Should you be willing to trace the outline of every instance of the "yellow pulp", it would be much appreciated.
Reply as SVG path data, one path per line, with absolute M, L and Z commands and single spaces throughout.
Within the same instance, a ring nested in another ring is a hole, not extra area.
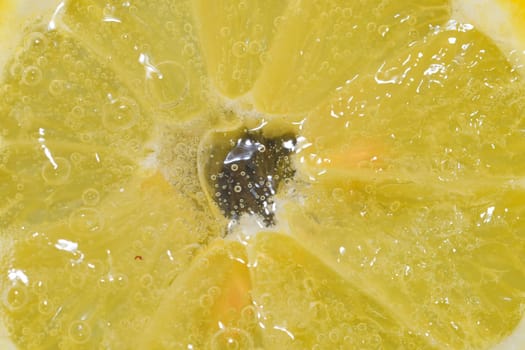
M 21 43 L 6 66 L 0 96 L 0 306 L 9 337 L 21 349 L 485 349 L 501 342 L 523 319 L 525 300 L 525 128 L 524 80 L 495 44 L 472 25 L 453 20 L 449 0 L 288 0 L 196 0 L 120 1 L 70 0 L 61 5 L 52 19 L 28 25 Z M 205 167 L 222 132 L 243 128 L 260 128 L 268 137 L 294 132 L 298 141 L 292 159 L 296 172 L 294 179 L 283 183 L 277 195 L 277 226 L 262 229 L 247 225 L 230 225 L 230 233 L 223 239 L 228 223 L 216 208 Z

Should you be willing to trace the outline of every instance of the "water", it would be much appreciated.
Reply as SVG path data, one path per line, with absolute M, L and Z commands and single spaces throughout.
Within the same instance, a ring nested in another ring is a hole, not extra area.
M 194 4 L 187 1 L 160 1 L 153 6 L 143 3 L 68 2 L 59 7 L 51 22 L 30 24 L 6 67 L 0 97 L 0 244 L 6 248 L 1 257 L 0 302 L 9 337 L 22 349 L 112 347 L 245 349 L 250 348 L 462 348 L 467 341 L 472 348 L 486 348 L 510 333 L 522 318 L 523 290 L 523 155 L 523 85 L 521 76 L 494 43 L 470 25 L 451 20 L 448 3 L 437 0 L 398 2 L 369 0 L 342 7 L 329 3 L 263 4 Z

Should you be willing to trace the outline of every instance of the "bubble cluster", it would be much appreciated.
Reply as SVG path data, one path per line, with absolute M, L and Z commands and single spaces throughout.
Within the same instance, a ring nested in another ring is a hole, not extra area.
M 248 133 L 236 139 L 222 139 L 223 144 L 233 144 L 232 148 L 224 155 L 222 160 L 210 159 L 211 164 L 208 177 L 214 199 L 226 217 L 238 220 L 242 213 L 255 214 L 262 217 L 266 225 L 270 225 L 274 223 L 275 206 L 272 198 L 277 192 L 281 181 L 292 177 L 294 173 L 291 163 L 290 157 L 296 141 L 292 135 L 286 135 L 275 138 L 265 138 L 261 133 Z

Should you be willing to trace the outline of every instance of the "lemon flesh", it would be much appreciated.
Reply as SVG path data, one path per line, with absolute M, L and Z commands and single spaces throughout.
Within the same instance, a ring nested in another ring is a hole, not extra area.
M 451 2 L 442 0 L 403 1 L 215 1 L 114 2 L 80 0 L 63 2 L 51 20 L 27 25 L 22 42 L 4 68 L 0 99 L 0 242 L 2 246 L 0 292 L 3 321 L 10 338 L 21 349 L 85 349 L 100 348 L 323 349 L 329 348 L 486 349 L 501 343 L 522 321 L 525 289 L 524 83 L 520 72 L 500 46 L 472 24 L 455 19 Z M 228 135 L 244 128 L 256 130 L 270 137 L 293 133 L 298 141 L 290 158 L 296 173 L 293 180 L 284 182 L 275 196 L 276 227 L 260 229 L 227 221 L 214 203 L 207 165 L 219 147 L 228 148 Z

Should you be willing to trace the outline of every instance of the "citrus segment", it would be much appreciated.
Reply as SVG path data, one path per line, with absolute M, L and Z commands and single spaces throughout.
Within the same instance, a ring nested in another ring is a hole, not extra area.
M 243 1 L 220 0 L 222 1 L 195 1 L 195 16 L 198 20 L 201 43 L 206 59 L 209 74 L 214 88 L 218 89 L 224 96 L 234 98 L 247 92 L 252 86 L 259 73 L 273 39 L 276 30 L 274 23 L 277 17 L 282 14 L 287 2 L 278 0 L 266 1 L 255 0 Z
M 259 305 L 259 318 L 264 330 L 264 347 L 297 349 L 354 348 L 370 349 L 385 348 L 433 348 L 425 337 L 411 332 L 400 324 L 399 318 L 405 318 L 404 314 L 392 314 L 362 291 L 363 286 L 357 285 L 337 274 L 332 268 L 304 249 L 290 236 L 274 233 L 259 233 L 250 252 L 250 259 L 254 267 L 254 289 L 253 294 L 254 304 Z
M 301 155 L 312 173 L 318 174 L 325 170 L 345 170 L 343 159 L 347 159 L 346 173 L 342 176 L 354 176 L 349 172 L 359 168 L 373 169 L 377 172 L 404 171 L 405 174 L 391 174 L 391 178 L 419 176 L 453 181 L 466 176 L 495 175 L 506 177 L 523 174 L 521 155 L 525 142 L 520 131 L 524 123 L 523 118 L 517 117 L 525 102 L 519 74 L 514 71 L 498 48 L 481 33 L 466 25 L 450 22 L 444 27 L 439 29 L 383 61 L 375 74 L 362 75 L 349 82 L 305 119 L 303 134 L 311 145 Z
M 95 52 L 100 60 L 112 68 L 127 85 L 142 97 L 141 102 L 157 110 L 168 114 L 157 113 L 159 121 L 162 117 L 179 120 L 191 118 L 206 105 L 205 94 L 206 78 L 203 74 L 203 66 L 194 22 L 191 15 L 192 11 L 191 1 L 164 1 L 152 6 L 146 2 L 140 3 L 123 2 L 119 3 L 108 3 L 101 1 L 84 0 L 67 2 L 60 19 L 66 30 L 83 42 L 83 45 Z
M 3 98 L 0 105 L 2 134 L 8 139 L 23 142 L 68 142 L 90 145 L 99 144 L 137 155 L 137 151 L 148 135 L 151 125 L 133 93 L 116 78 L 114 72 L 110 70 L 74 39 L 52 31 L 47 31 L 40 25 L 28 31 L 25 36 L 23 46 L 18 49 L 15 58 L 8 63 L 3 92 Z
M 91 348 L 93 344 L 129 348 L 136 341 L 155 313 L 166 290 L 182 271 L 186 269 L 206 241 L 219 232 L 215 219 L 195 209 L 196 204 L 186 197 L 179 194 L 158 174 L 148 178 L 136 178 L 111 196 L 106 197 L 98 204 L 84 205 L 53 223 L 19 226 L 3 232 L 2 243 L 2 264 L 11 266 L 8 273 L 2 276 L 2 294 L 1 305 L 6 316 L 6 326 L 13 340 L 23 349 L 62 348 Z
M 230 348 L 251 349 L 259 343 L 257 334 L 256 317 L 249 295 L 251 284 L 245 249 L 239 242 L 216 240 L 206 250 L 196 257 L 189 268 L 172 282 L 151 321 L 143 339 L 142 346 L 160 349 L 189 348 L 226 349 Z
M 287 210 L 289 224 L 297 241 L 343 277 L 358 284 L 369 295 L 393 314 L 415 334 L 429 339 L 440 348 L 486 348 L 498 342 L 501 336 L 510 334 L 521 318 L 525 285 L 521 282 L 525 276 L 522 253 L 525 247 L 525 239 L 519 234 L 524 228 L 523 218 L 525 194 L 522 189 L 465 187 L 462 193 L 429 189 L 427 184 L 396 183 L 392 184 L 370 181 L 363 184 L 351 180 L 335 188 L 322 183 L 313 187 L 304 197 L 301 205 L 289 204 Z
M 399 3 L 395 2 L 372 1 L 347 3 L 343 1 L 291 1 L 283 14 L 274 21 L 278 32 L 268 53 L 268 61 L 264 66 L 259 79 L 254 86 L 253 93 L 256 105 L 260 111 L 278 114 L 308 111 L 323 99 L 328 92 L 352 78 L 374 69 L 387 52 L 391 52 L 394 45 L 403 45 L 425 35 L 431 26 L 443 24 L 449 16 L 449 1 L 435 0 Z
M 100 197 L 122 185 L 136 170 L 141 158 L 146 156 L 144 144 L 152 129 L 151 122 L 133 94 L 116 79 L 114 73 L 98 61 L 75 40 L 37 24 L 28 30 L 16 55 L 8 64 L 0 107 L 2 138 L 0 145 L 4 181 L 0 187 L 0 196 L 5 199 L 0 216 L 3 224 L 11 224 L 15 216 L 19 222 L 27 221 L 33 223 L 45 220 L 54 220 L 63 215 L 68 215 L 75 208 L 82 205 L 82 194 L 91 188 Z
M 84 147 L 79 144 L 49 142 L 44 145 L 27 143 L 10 143 L 0 148 L 0 157 L 2 164 L 0 171 L 0 193 L 2 200 L 0 207 L 0 222 L 4 228 L 14 224 L 32 224 L 57 220 L 79 206 L 97 204 L 101 197 L 105 197 L 107 193 L 123 185 L 129 178 L 136 168 L 136 164 L 128 158 L 121 156 L 102 147 Z

